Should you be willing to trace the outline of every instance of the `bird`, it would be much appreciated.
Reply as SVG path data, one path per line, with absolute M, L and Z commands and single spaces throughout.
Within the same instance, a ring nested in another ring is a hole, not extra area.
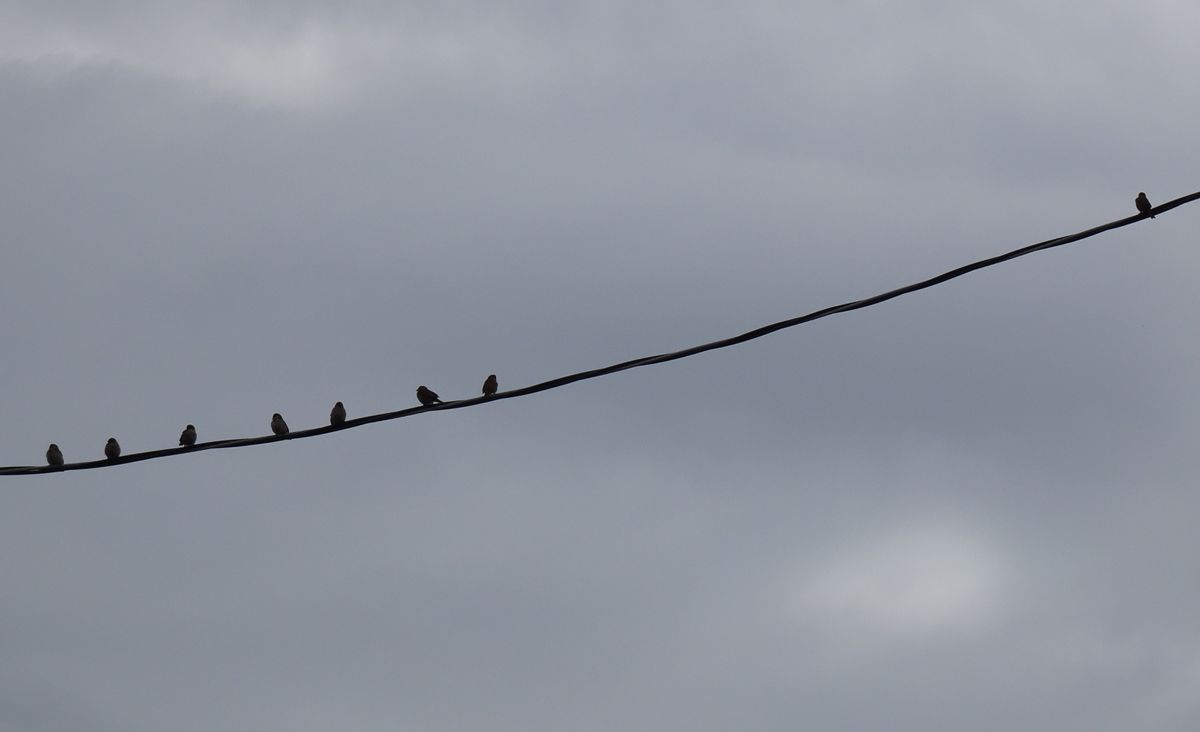
M 440 399 L 437 394 L 423 385 L 417 387 L 416 394 L 419 401 L 423 406 L 430 406 L 435 403 L 443 403 Z
M 491 374 L 486 379 L 482 387 L 482 394 L 486 397 L 490 397 L 495 395 L 498 389 L 498 382 L 495 374 Z
M 271 422 L 271 426 L 272 432 L 276 435 L 285 435 L 289 433 L 289 429 L 285 421 L 279 413 L 274 413 Z
M 1143 214 L 1149 214 L 1152 207 L 1145 193 L 1141 191 L 1135 199 L 1135 204 L 1139 212 Z M 1150 218 L 1155 218 L 1154 214 L 1150 214 Z
M 62 466 L 64 463 L 64 458 L 62 452 L 57 444 L 51 443 L 46 453 L 46 459 L 49 466 Z
M 197 433 L 193 424 L 187 424 L 185 429 L 182 432 L 179 439 L 179 445 L 190 447 L 196 445 Z
M 115 460 L 121 455 L 121 448 L 118 442 L 115 438 L 110 437 L 107 441 L 104 450 L 106 458 L 110 460 Z
M 337 401 L 330 412 L 330 425 L 340 425 L 345 422 L 347 415 L 346 409 L 341 401 Z

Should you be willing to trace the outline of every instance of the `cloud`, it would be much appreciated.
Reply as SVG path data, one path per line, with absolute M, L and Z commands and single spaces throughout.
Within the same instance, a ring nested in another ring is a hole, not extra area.
M 283 18 L 271 13 L 248 13 L 227 5 L 178 5 L 167 8 L 152 6 L 114 11 L 112 17 L 74 19 L 32 8 L 0 10 L 0 61 L 24 63 L 44 74 L 64 73 L 78 68 L 117 67 L 139 75 L 170 80 L 212 92 L 231 94 L 253 104 L 305 108 L 335 107 L 355 101 L 368 90 L 398 84 L 401 88 L 424 85 L 435 79 L 452 79 L 479 68 L 480 55 L 504 43 L 503 36 L 464 28 L 437 28 L 400 16 L 364 17 L 302 9 Z
M 926 639 L 931 636 L 985 630 L 1002 618 L 1008 590 L 1006 565 L 996 544 L 962 523 L 940 520 L 921 520 L 894 527 L 845 547 L 826 562 L 809 570 L 800 581 L 795 600 L 799 616 L 845 638 L 867 643 L 894 640 Z
M 473 409 L 381 424 L 318 439 L 5 482 L 1 500 L 0 726 L 20 729 L 388 728 L 438 729 L 1195 729 L 1196 588 L 1198 429 L 1194 207 L 1135 226 L 728 350 Z M 3 2 L 0 11 L 0 198 L 5 415 L 0 434 L 6 465 L 38 460 L 53 440 L 73 459 L 98 455 L 110 433 L 129 451 L 172 445 L 188 421 L 207 439 L 265 433 L 275 410 L 295 428 L 323 423 L 337 398 L 355 415 L 413 405 L 416 384 L 468 396 L 494 371 L 505 388 L 702 341 L 887 289 L 999 251 L 1131 213 L 1138 189 L 1157 202 L 1195 189 L 1195 154 L 1174 142 L 1198 114 L 1188 17 L 1170 3 L 745 3 L 375 2 L 117 2 Z

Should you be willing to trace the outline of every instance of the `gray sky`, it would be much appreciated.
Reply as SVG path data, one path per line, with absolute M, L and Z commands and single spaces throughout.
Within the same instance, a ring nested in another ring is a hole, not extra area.
M 1200 726 L 1199 371 L 1194 206 L 1107 235 L 995 268 L 910 297 L 723 351 L 478 408 L 385 423 L 320 438 L 65 474 L 1 479 L 0 729 L 7 730 L 832 730 L 1182 730 Z M 188 421 L 203 440 L 264 434 L 275 410 L 296 429 L 321 424 L 338 398 L 353 416 L 410 406 L 422 382 L 449 399 L 472 395 L 493 371 L 504 389 L 722 336 L 905 283 L 990 254 L 1129 215 L 1140 189 L 1156 203 L 1196 191 L 1200 4 L 1169 0 L 1141 2 L 443 3 L 21 2 L 0 2 L 0 304 L 1 464 L 36 464 L 53 440 L 71 461 L 99 458 L 110 434 L 130 451 L 172 446 Z

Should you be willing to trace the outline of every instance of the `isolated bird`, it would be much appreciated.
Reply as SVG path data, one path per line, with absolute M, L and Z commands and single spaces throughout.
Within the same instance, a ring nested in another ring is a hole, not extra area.
M 1145 193 L 1141 191 L 1136 198 L 1135 203 L 1138 211 L 1143 214 L 1148 214 L 1152 207 Z M 1150 218 L 1155 218 L 1155 216 L 1151 213 Z
M 194 446 L 197 439 L 197 433 L 194 425 L 188 424 L 181 434 L 179 441 L 179 446 Z
M 345 422 L 347 415 L 346 409 L 341 401 L 337 401 L 330 412 L 330 425 L 340 425 Z
M 57 444 L 51 443 L 46 453 L 46 457 L 48 465 L 53 466 L 62 466 L 64 463 L 64 458 L 62 452 Z
M 289 433 L 289 429 L 285 421 L 279 413 L 274 413 L 271 422 L 271 426 L 272 432 L 276 435 L 285 435 Z
M 495 395 L 498 389 L 498 382 L 495 374 L 491 374 L 486 379 L 482 387 L 482 392 L 485 397 L 490 397 Z
M 417 388 L 416 393 L 419 402 L 424 406 L 429 406 L 435 403 L 442 403 L 440 399 L 436 393 L 422 385 Z
M 115 438 L 110 437 L 107 441 L 104 450 L 106 458 L 110 460 L 115 460 L 121 455 L 121 448 L 118 442 Z

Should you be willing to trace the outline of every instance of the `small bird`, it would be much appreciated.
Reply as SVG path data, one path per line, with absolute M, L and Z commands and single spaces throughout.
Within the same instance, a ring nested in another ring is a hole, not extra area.
M 330 412 L 330 425 L 340 425 L 345 422 L 347 415 L 346 409 L 341 401 L 337 401 Z
M 64 458 L 62 452 L 57 444 L 51 443 L 46 453 L 46 457 L 48 465 L 53 466 L 62 466 L 64 463 Z
M 196 445 L 197 433 L 194 425 L 188 424 L 181 434 L 179 441 L 179 446 L 186 446 L 190 447 Z
M 486 397 L 490 397 L 495 395 L 498 389 L 498 382 L 495 374 L 491 374 L 486 379 L 482 387 L 482 394 Z
M 110 460 L 115 460 L 121 455 L 121 448 L 118 442 L 115 438 L 110 437 L 107 441 L 104 450 L 106 458 Z
M 279 413 L 274 413 L 271 422 L 271 426 L 272 432 L 276 435 L 285 435 L 289 433 L 289 429 L 287 424 Z
M 419 401 L 423 406 L 429 406 L 435 403 L 443 403 L 435 392 L 422 385 L 417 388 L 416 394 Z
M 1141 191 L 1135 199 L 1135 204 L 1139 212 L 1143 214 L 1148 214 L 1152 207 L 1145 193 Z M 1155 218 L 1155 216 L 1151 213 L 1150 218 Z

